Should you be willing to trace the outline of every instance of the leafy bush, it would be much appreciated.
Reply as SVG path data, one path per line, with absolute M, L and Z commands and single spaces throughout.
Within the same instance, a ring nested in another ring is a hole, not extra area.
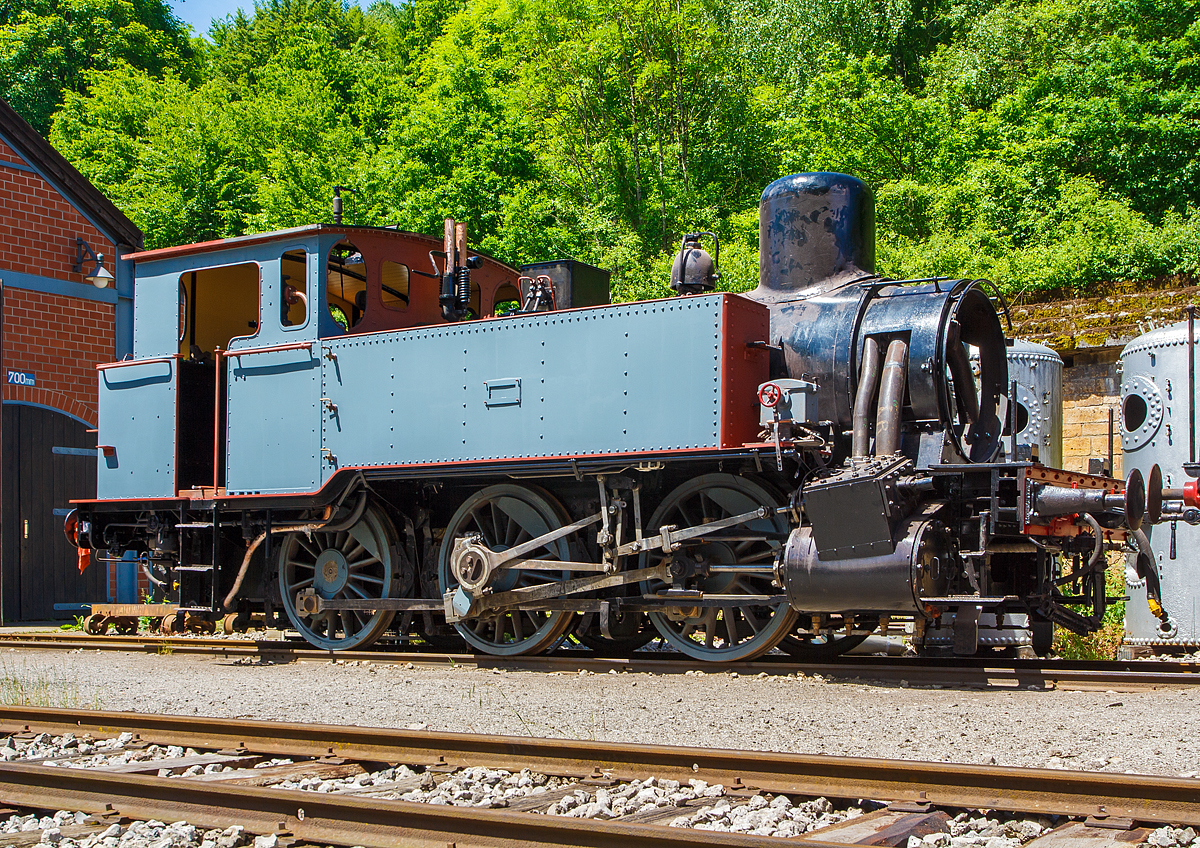
M 1101 629 L 1087 636 L 1081 636 L 1056 626 L 1053 649 L 1056 655 L 1065 659 L 1078 660 L 1110 660 L 1115 658 L 1124 637 L 1124 601 L 1109 606 L 1106 610 Z M 1109 596 L 1121 597 L 1125 594 L 1124 556 L 1110 556 L 1106 574 L 1106 590 Z
M 52 120 L 54 144 L 144 229 L 151 247 L 328 220 L 333 185 L 347 186 L 346 221 L 437 233 L 446 215 L 467 222 L 473 242 L 505 262 L 570 256 L 612 269 L 617 298 L 666 294 L 667 271 L 683 232 L 711 228 L 723 237 L 724 288 L 743 291 L 756 285 L 756 203 L 762 187 L 781 175 L 804 170 L 837 170 L 860 176 L 878 192 L 879 270 L 894 276 L 987 276 L 1011 293 L 1040 289 L 1084 292 L 1100 283 L 1200 272 L 1200 0 L 979 0 L 951 5 L 947 0 L 584 0 L 421 0 L 375 3 L 368 12 L 334 0 L 268 0 L 215 24 L 207 38 L 188 42 L 163 0 L 115 0 L 110 22 L 93 0 L 39 0 L 17 14 L 0 6 L 0 91 L 41 127 Z M 65 54 L 42 36 L 65 28 L 80 35 Z M 49 65 L 33 48 L 45 42 Z

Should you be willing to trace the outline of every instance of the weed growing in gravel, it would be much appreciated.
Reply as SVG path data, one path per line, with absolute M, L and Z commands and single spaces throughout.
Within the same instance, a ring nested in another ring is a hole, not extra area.
M 521 715 L 512 704 L 502 690 L 497 685 L 496 689 L 508 708 L 516 717 L 524 727 L 526 731 L 531 737 L 535 736 L 534 732 L 527 721 Z
M 0 659 L 0 704 L 8 706 L 27 706 L 69 709 L 100 709 L 99 694 L 93 691 L 87 695 L 82 691 L 78 681 L 68 676 L 63 669 L 49 667 L 31 667 L 23 662 L 20 667 L 10 666 L 6 660 Z
M 83 615 L 73 616 L 73 621 L 71 622 L 61 624 L 59 628 L 62 631 L 82 631 L 85 618 Z

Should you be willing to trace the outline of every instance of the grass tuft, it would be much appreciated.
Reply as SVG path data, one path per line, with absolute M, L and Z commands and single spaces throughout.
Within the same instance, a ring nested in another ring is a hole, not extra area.
M 1073 660 L 1114 660 L 1124 639 L 1124 620 L 1125 602 L 1118 602 L 1108 606 L 1100 629 L 1087 636 L 1080 636 L 1059 627 L 1055 627 L 1054 653 L 1061 658 Z M 1124 556 L 1110 556 L 1106 572 L 1106 589 L 1109 597 L 1125 595 Z
M 78 680 L 73 679 L 63 668 L 32 666 L 22 662 L 20 666 L 11 665 L 5 660 L 0 659 L 0 704 L 8 706 L 25 706 L 67 709 L 100 709 L 100 695 L 93 690 L 85 693 Z

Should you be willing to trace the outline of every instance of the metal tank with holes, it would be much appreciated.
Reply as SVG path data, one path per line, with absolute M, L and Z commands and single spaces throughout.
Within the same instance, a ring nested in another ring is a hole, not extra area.
M 1020 448 L 1036 448 L 1038 461 L 1047 466 L 1062 467 L 1062 397 L 1063 361 L 1055 351 L 1043 345 L 1021 339 L 1013 339 L 1008 347 L 1007 356 L 1009 380 L 1016 382 L 1016 451 L 1011 436 L 1005 438 L 1005 450 L 1009 458 L 1021 458 Z
M 1060 356 L 1049 347 L 1019 338 L 1007 340 L 1006 356 L 1009 382 L 1016 382 L 1016 445 L 1019 450 L 1015 450 L 1010 429 L 1006 424 L 1003 442 L 1005 456 L 1009 459 L 1022 459 L 1031 456 L 1024 450 L 1036 447 L 1037 458 L 1041 464 L 1058 468 L 1062 461 L 1062 385 L 1064 364 Z M 972 370 L 978 372 L 979 367 L 977 353 L 971 355 Z
M 1009 340 L 1006 354 L 1009 381 L 1016 382 L 1016 450 L 1007 427 L 1003 441 L 1005 457 L 1022 459 L 1031 456 L 1026 451 L 1036 447 L 1038 461 L 1047 466 L 1061 467 L 1062 453 L 1062 383 L 1064 362 L 1054 350 L 1046 346 L 1018 338 Z M 1027 614 L 1019 613 L 999 616 L 982 616 L 979 623 L 979 643 L 981 648 L 999 650 L 1031 646 Z M 924 645 L 926 651 L 951 650 L 954 642 L 954 613 L 947 613 L 926 630 Z M 978 357 L 972 354 L 972 368 L 978 370 Z
M 1120 432 L 1125 472 L 1137 469 L 1147 476 L 1154 463 L 1161 465 L 1165 488 L 1181 487 L 1190 479 L 1179 469 L 1188 459 L 1188 353 L 1186 321 L 1151 331 L 1129 342 L 1120 356 L 1121 387 Z M 1161 623 L 1148 610 L 1145 580 L 1137 577 L 1132 553 L 1127 557 L 1126 586 L 1130 599 L 1125 612 L 1126 644 L 1175 651 L 1200 647 L 1200 622 L 1197 618 L 1197 606 L 1200 599 L 1200 529 L 1182 521 L 1145 527 L 1161 582 L 1162 604 L 1170 616 Z

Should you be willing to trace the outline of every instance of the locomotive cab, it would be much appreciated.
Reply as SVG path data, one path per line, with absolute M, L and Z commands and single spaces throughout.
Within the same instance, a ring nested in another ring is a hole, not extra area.
M 438 307 L 438 280 L 430 266 L 430 254 L 441 246 L 431 237 L 385 229 L 317 226 L 136 254 L 134 358 L 100 367 L 100 438 L 104 452 L 99 475 L 100 498 L 169 498 L 218 493 L 227 486 L 226 469 L 231 451 L 238 460 L 255 457 L 254 466 L 283 489 L 310 491 L 322 482 L 319 463 L 297 461 L 298 451 L 319 455 L 321 389 L 318 371 L 320 340 L 447 323 Z M 492 314 L 496 305 L 518 299 L 516 270 L 483 257 L 473 279 L 471 305 L 474 314 Z M 237 404 L 239 426 L 229 430 L 225 425 L 231 404 Z

